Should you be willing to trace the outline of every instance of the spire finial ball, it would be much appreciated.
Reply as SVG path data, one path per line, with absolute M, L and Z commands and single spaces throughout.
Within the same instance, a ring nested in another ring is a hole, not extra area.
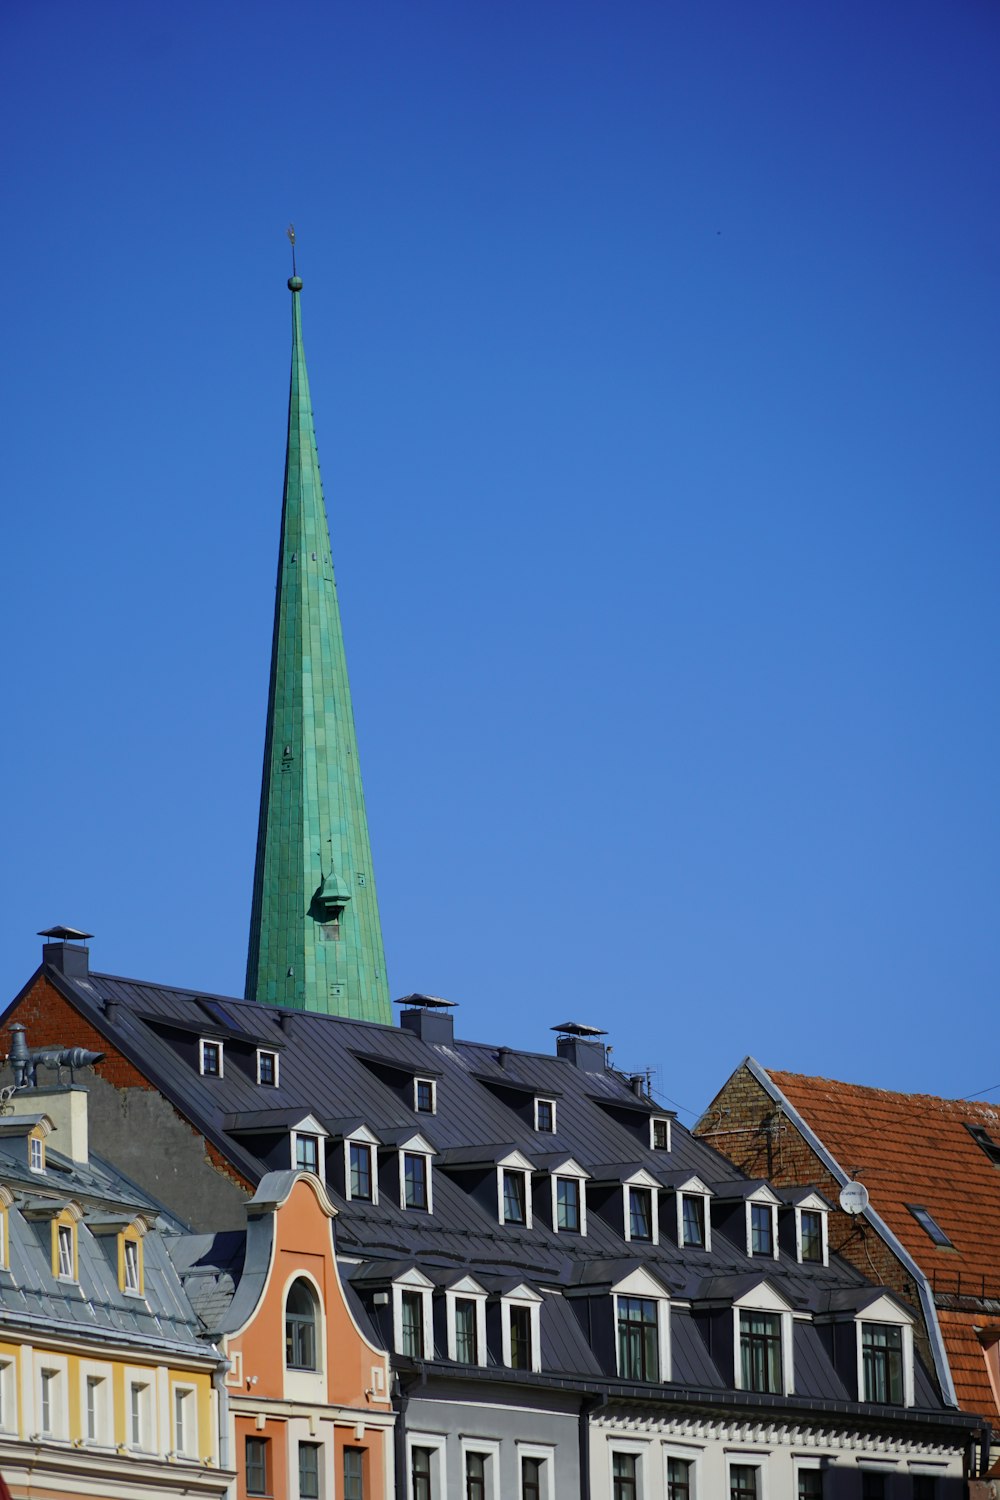
M 293 292 L 300 292 L 303 286 L 303 282 L 301 278 L 295 275 L 288 279 L 287 286 Z

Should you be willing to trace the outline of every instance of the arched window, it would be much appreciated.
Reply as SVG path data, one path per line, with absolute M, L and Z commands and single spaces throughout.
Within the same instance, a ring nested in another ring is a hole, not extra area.
M 317 1370 L 317 1302 L 315 1294 L 307 1281 L 300 1278 L 293 1283 L 288 1293 L 286 1304 L 285 1335 L 286 1339 L 286 1366 L 291 1369 Z

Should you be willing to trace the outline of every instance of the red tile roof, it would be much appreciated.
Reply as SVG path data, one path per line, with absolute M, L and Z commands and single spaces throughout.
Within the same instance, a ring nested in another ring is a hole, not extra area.
M 928 1277 L 939 1296 L 957 1293 L 1000 1300 L 1000 1169 L 966 1129 L 966 1124 L 985 1129 L 1000 1150 L 1000 1105 L 901 1093 L 768 1069 L 769 1077 L 846 1172 L 860 1171 L 874 1208 Z M 983 1413 L 998 1410 L 976 1329 L 999 1320 L 987 1311 L 966 1308 L 938 1311 L 960 1406 Z M 907 1204 L 925 1206 L 954 1248 L 937 1246 L 909 1211 Z

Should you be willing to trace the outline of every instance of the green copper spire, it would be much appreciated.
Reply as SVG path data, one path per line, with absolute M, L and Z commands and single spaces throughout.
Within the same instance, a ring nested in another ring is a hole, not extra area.
M 293 337 L 287 451 L 265 752 L 246 986 L 248 1000 L 383 1022 L 391 1020 L 383 947 L 340 618 L 301 331 L 300 278 L 295 274 L 287 283 L 292 293 Z

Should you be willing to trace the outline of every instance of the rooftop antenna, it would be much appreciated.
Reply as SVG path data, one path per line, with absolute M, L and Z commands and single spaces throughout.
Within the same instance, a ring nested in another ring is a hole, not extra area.
M 286 231 L 287 237 L 291 245 L 292 263 L 292 270 L 293 278 L 297 276 L 295 249 L 296 237 L 294 224 L 290 223 Z

